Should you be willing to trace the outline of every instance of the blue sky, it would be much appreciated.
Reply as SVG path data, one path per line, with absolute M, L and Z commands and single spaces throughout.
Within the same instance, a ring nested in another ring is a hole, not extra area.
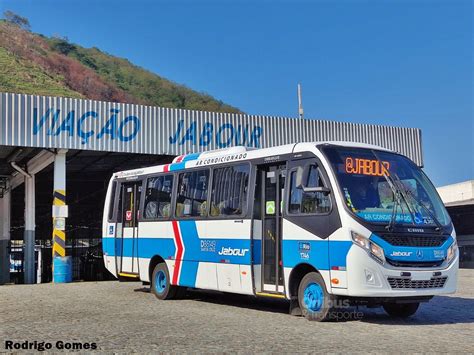
M 67 36 L 70 41 L 88 47 L 94 46 L 114 55 L 127 58 L 132 62 L 179 83 L 210 94 L 251 114 L 263 114 L 293 117 L 297 115 L 296 84 L 302 82 L 305 117 L 353 122 L 415 127 L 422 128 L 425 170 L 437 186 L 474 178 L 473 41 L 473 3 L 469 1 L 263 1 L 222 0 L 218 1 L 170 1 L 0 0 L 0 11 L 11 10 L 29 18 L 33 31 L 49 35 Z

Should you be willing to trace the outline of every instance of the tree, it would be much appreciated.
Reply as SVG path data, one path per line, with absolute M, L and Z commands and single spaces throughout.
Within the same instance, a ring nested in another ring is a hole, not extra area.
M 16 14 L 9 10 L 5 11 L 4 14 L 5 20 L 21 28 L 26 30 L 30 30 L 30 24 L 28 19 L 19 15 Z

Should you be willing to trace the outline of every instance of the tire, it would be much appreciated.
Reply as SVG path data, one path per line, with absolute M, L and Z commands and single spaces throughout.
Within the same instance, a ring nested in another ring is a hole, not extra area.
M 325 321 L 333 319 L 333 309 L 332 305 L 334 304 L 335 297 L 327 292 L 323 278 L 318 272 L 310 272 L 303 277 L 298 288 L 298 300 L 302 314 L 306 319 L 313 321 Z
M 151 291 L 158 299 L 165 300 L 171 299 L 175 298 L 177 291 L 178 287 L 170 284 L 170 279 L 168 269 L 164 262 L 156 265 L 152 274 L 151 285 Z
M 394 303 L 387 303 L 383 305 L 383 307 L 386 313 L 392 317 L 397 318 L 407 318 L 415 314 L 418 308 L 419 308 L 419 304 L 420 303 L 417 302 L 413 303 L 404 303 L 400 304 Z

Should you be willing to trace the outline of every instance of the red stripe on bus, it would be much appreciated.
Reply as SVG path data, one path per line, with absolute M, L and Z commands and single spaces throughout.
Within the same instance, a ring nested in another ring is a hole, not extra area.
M 166 164 L 164 167 L 164 172 L 169 172 L 169 164 Z
M 176 242 L 177 248 L 175 258 L 175 264 L 173 272 L 172 282 L 173 286 L 178 284 L 178 279 L 181 263 L 183 252 L 183 245 L 177 221 L 172 221 L 174 236 Z

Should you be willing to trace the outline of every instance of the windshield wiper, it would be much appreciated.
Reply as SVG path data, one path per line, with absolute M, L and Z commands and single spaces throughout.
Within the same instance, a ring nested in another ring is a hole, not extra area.
M 408 198 L 406 194 L 407 190 L 406 191 L 405 187 L 398 176 L 395 172 L 392 172 L 393 177 L 397 187 L 401 194 L 405 202 L 412 221 L 412 225 L 416 225 L 416 220 L 415 222 L 416 214 L 416 209 L 415 211 L 414 207 L 412 211 L 411 205 L 408 200 Z
M 416 197 L 411 191 L 410 189 L 404 187 L 400 180 L 400 179 L 396 173 L 393 173 L 394 177 L 399 181 L 401 185 L 401 189 L 403 189 L 405 193 L 411 197 L 415 202 L 425 210 L 431 219 L 435 222 L 436 226 L 435 230 L 440 232 L 442 233 L 443 226 L 429 208 L 427 207 L 418 199 Z
M 401 206 L 400 202 L 400 198 L 398 192 L 392 190 L 393 195 L 393 205 L 392 209 L 391 218 L 389 224 L 386 226 L 385 227 L 389 232 L 393 230 L 393 227 L 395 222 L 396 216 L 396 212 L 399 205 Z
M 396 211 L 399 204 L 403 210 L 403 207 L 400 200 L 400 196 L 402 196 L 406 203 L 409 210 L 412 221 L 414 224 L 414 220 L 408 205 L 407 201 L 401 192 L 400 188 L 396 187 L 396 186 L 390 176 L 386 173 L 383 165 L 381 160 L 378 155 L 374 150 L 371 150 L 373 154 L 377 160 L 380 165 L 381 170 L 384 177 L 393 193 L 394 197 L 394 205 L 392 209 L 392 213 L 391 218 L 389 224 L 385 228 L 389 231 L 391 231 L 396 221 L 396 215 L 397 215 Z

